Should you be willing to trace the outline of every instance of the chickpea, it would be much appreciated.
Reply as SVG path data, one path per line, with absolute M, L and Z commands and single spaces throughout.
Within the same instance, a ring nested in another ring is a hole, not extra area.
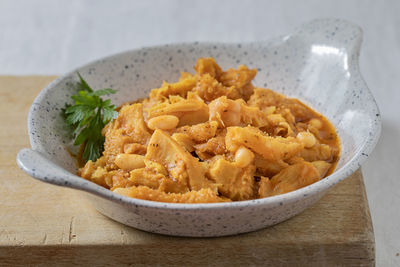
M 253 161 L 254 157 L 254 153 L 250 150 L 247 148 L 243 146 L 242 146 L 238 148 L 235 154 L 235 161 L 237 166 L 242 168 L 247 166 Z
M 316 143 L 316 139 L 314 135 L 312 133 L 308 132 L 299 132 L 296 138 L 302 143 L 303 143 L 305 148 L 309 148 L 314 146 Z
M 314 118 L 309 121 L 309 125 L 312 126 L 318 130 L 322 128 L 322 124 L 321 120 Z
M 171 115 L 162 115 L 150 119 L 148 122 L 148 127 L 153 130 L 159 129 L 164 130 L 170 130 L 176 128 L 177 124 L 178 126 L 179 121 L 178 117 Z
M 136 169 L 145 167 L 144 159 L 145 157 L 141 155 L 131 154 L 118 154 L 115 160 L 115 164 L 120 168 L 126 171 L 130 171 Z

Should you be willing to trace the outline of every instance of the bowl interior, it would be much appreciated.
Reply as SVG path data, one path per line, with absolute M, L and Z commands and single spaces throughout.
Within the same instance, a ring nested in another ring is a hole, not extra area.
M 325 25 L 324 31 L 309 27 L 303 27 L 293 34 L 268 42 L 244 44 L 197 43 L 169 45 L 147 48 L 127 52 L 96 61 L 78 69 L 80 73 L 94 89 L 111 88 L 118 90 L 117 94 L 111 96 L 112 102 L 117 105 L 146 96 L 152 88 L 159 88 L 163 80 L 170 82 L 177 81 L 181 71 L 193 72 L 193 67 L 198 57 L 214 57 L 224 70 L 244 63 L 247 67 L 259 69 L 253 85 L 270 88 L 291 97 L 296 97 L 328 118 L 335 125 L 341 140 L 341 158 L 336 171 L 345 170 L 347 175 L 356 170 L 373 147 L 380 130 L 379 112 L 375 102 L 358 70 L 358 57 L 361 33 L 357 27 L 348 27 L 343 30 L 336 25 Z M 29 117 L 29 132 L 33 149 L 40 151 L 57 164 L 74 174 L 77 168 L 75 159 L 71 157 L 69 151 L 76 151 L 60 113 L 65 104 L 71 102 L 70 96 L 76 92 L 73 85 L 77 80 L 76 70 L 56 80 L 42 91 L 33 104 Z

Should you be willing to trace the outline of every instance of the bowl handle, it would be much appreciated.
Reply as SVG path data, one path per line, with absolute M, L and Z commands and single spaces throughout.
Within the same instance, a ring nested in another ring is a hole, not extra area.
M 25 149 L 20 150 L 17 156 L 17 164 L 24 172 L 33 177 L 44 182 L 53 184 L 63 186 L 85 190 L 85 183 L 89 183 L 82 178 L 77 176 L 58 166 L 54 163 L 48 159 L 41 153 L 37 151 L 30 149 L 25 148 Z
M 27 174 L 41 181 L 52 184 L 76 189 L 84 191 L 110 200 L 117 201 L 123 197 L 103 187 L 71 173 L 55 164 L 41 153 L 34 150 L 25 148 L 25 149 L 20 150 L 17 156 L 17 164 Z
M 363 37 L 362 29 L 357 25 L 342 19 L 325 18 L 323 19 L 316 19 L 303 24 L 292 34 L 287 39 L 296 38 L 301 39 L 303 43 L 308 43 L 316 48 L 321 48 L 320 52 L 324 52 L 322 48 L 326 47 L 326 52 L 330 52 L 329 47 L 344 48 L 349 56 L 351 56 L 350 61 L 357 62 Z

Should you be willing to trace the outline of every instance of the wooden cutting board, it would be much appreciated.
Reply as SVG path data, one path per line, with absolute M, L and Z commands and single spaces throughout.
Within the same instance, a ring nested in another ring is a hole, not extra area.
M 131 228 L 115 222 L 99 213 L 82 198 L 76 191 L 43 183 L 33 179 L 18 169 L 15 159 L 18 151 L 22 148 L 30 146 L 27 131 L 27 116 L 30 105 L 39 91 L 56 77 L 38 76 L 20 77 L 0 76 L 0 250 L 0 266 L 9 265 L 118 265 L 202 265 L 305 265 L 309 266 L 334 265 L 358 265 L 374 266 L 375 259 L 374 235 L 363 180 L 360 170 L 328 192 L 319 202 L 296 217 L 272 227 L 251 233 L 219 238 L 180 238 L 152 234 Z

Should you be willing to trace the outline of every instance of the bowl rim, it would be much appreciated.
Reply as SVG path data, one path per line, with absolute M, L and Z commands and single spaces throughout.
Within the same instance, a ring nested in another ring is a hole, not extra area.
M 359 47 L 355 51 L 355 60 L 350 69 L 350 71 L 358 74 L 358 79 L 363 83 L 361 87 L 364 93 L 368 94 L 368 98 L 373 105 L 374 111 L 376 114 L 375 123 L 371 125 L 371 130 L 374 134 L 365 139 L 352 158 L 337 170 L 328 176 L 312 184 L 290 192 L 274 196 L 258 199 L 239 201 L 212 203 L 171 203 L 140 199 L 123 196 L 113 192 L 94 183 L 69 172 L 73 176 L 82 180 L 81 182 L 88 182 L 83 186 L 82 184 L 70 183 L 62 186 L 69 187 L 87 192 L 124 205 L 161 209 L 184 210 L 208 210 L 240 208 L 263 206 L 280 206 L 295 202 L 300 198 L 310 196 L 322 192 L 346 178 L 360 168 L 362 163 L 364 163 L 378 142 L 381 131 L 381 117 L 379 108 L 359 69 L 358 59 Z M 166 44 L 142 47 L 117 53 L 91 61 L 68 72 L 60 76 L 48 85 L 38 94 L 30 108 L 28 116 L 28 132 L 32 149 L 41 153 L 41 145 L 33 141 L 31 120 L 37 111 L 34 110 L 34 106 L 40 103 L 46 94 L 54 88 L 63 80 L 70 77 L 78 71 L 89 66 L 100 63 L 105 60 L 109 60 L 148 49 L 161 49 L 166 47 L 199 45 L 210 46 L 217 45 L 222 46 L 232 46 L 243 45 L 262 44 L 266 47 L 273 44 L 278 43 L 282 44 L 288 40 L 290 36 L 295 34 L 297 30 L 292 33 L 287 35 L 282 35 L 265 41 L 232 43 L 220 42 L 187 42 Z M 339 19 L 317 19 L 305 24 L 324 22 L 328 22 L 343 23 L 349 27 L 357 28 L 360 32 L 359 38 L 362 38 L 362 32 L 360 27 L 350 22 Z M 59 168 L 65 169 L 55 163 Z M 301 26 L 296 29 L 300 29 L 305 26 Z

